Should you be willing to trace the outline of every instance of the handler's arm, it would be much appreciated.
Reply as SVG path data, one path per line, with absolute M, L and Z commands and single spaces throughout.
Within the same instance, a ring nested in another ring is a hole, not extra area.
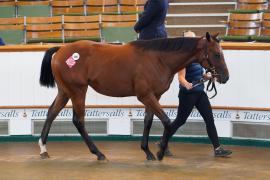
M 178 72 L 178 76 L 179 82 L 182 86 L 189 90 L 190 89 L 192 89 L 192 85 L 193 87 L 192 83 L 189 83 L 186 79 L 185 77 L 186 73 L 186 69 L 185 68 L 183 69 Z

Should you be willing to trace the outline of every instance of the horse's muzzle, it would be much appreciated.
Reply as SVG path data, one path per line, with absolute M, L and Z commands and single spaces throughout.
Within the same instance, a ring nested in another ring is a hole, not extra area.
M 221 84 L 225 84 L 229 79 L 229 76 L 221 76 L 220 82 Z

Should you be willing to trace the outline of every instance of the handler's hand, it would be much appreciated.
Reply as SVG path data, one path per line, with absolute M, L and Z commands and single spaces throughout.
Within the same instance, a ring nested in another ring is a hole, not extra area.
M 193 88 L 193 84 L 192 83 L 186 82 L 184 85 L 184 87 L 188 90 L 192 89 Z

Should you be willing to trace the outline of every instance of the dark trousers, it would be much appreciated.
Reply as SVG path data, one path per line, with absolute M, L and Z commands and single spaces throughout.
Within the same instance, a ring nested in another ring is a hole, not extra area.
M 178 111 L 176 119 L 172 122 L 171 126 L 171 130 L 170 137 L 176 132 L 178 128 L 185 124 L 186 121 L 192 111 L 193 107 L 195 106 L 203 118 L 206 124 L 207 133 L 215 149 L 216 148 L 220 146 L 218 137 L 216 129 L 214 122 L 214 119 L 211 106 L 208 98 L 205 92 L 203 90 L 202 92 L 198 92 L 186 93 L 180 92 L 179 95 L 179 102 Z

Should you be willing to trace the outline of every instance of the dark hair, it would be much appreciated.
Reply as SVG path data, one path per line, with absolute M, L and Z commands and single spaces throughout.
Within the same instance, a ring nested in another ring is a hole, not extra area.
M 129 43 L 137 48 L 138 48 L 146 50 L 163 51 L 175 51 L 180 50 L 187 51 L 192 50 L 197 46 L 198 40 L 201 38 L 187 37 L 179 37 L 177 38 L 164 38 L 152 40 L 140 40 Z

